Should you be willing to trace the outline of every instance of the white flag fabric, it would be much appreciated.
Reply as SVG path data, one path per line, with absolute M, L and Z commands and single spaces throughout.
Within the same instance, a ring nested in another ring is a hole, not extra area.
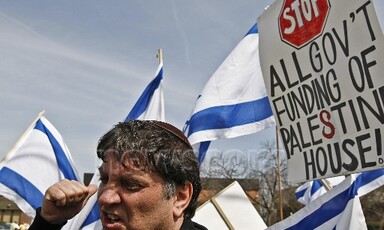
M 315 181 L 310 181 L 305 183 L 297 188 L 295 193 L 297 200 L 301 203 L 305 205 L 307 205 L 314 200 L 327 192 L 329 189 L 325 187 L 321 181 L 319 180 L 313 180 Z M 335 186 L 344 180 L 346 178 L 343 176 L 339 176 L 337 177 L 336 177 L 324 179 L 325 183 L 327 183 L 330 187 L 334 187 Z
M 344 181 L 297 212 L 286 219 L 268 228 L 268 230 L 295 229 L 317 229 L 321 230 L 332 229 L 367 229 L 364 216 L 361 211 L 359 197 L 383 185 L 384 185 L 384 169 L 369 171 L 362 173 L 353 174 L 347 177 Z
M 148 120 L 156 120 L 165 121 L 164 103 L 162 83 L 163 77 L 163 65 L 162 61 L 161 61 L 156 72 L 156 76 L 145 89 L 144 91 L 126 118 L 124 122 L 135 119 Z
M 51 123 L 43 116 L 39 117 L 27 130 L 1 163 L 0 168 L 0 194 L 17 204 L 22 211 L 31 218 L 35 218 L 35 209 L 41 206 L 45 192 L 49 186 L 65 178 L 71 180 L 75 180 L 79 181 L 79 177 L 70 153 L 61 135 Z
M 191 144 L 194 145 L 201 142 L 206 143 L 213 140 L 225 138 L 232 138 L 257 132 L 267 128 L 275 124 L 271 108 L 268 100 L 267 93 L 262 74 L 259 61 L 259 53 L 258 48 L 259 40 L 257 23 L 255 24 L 219 67 L 206 84 L 201 94 L 197 100 L 190 119 L 186 122 L 186 126 L 184 130 Z
M 151 81 L 142 94 L 126 118 L 125 122 L 136 119 L 145 120 L 156 120 L 165 121 L 165 117 L 164 102 L 162 85 L 163 73 L 163 64 L 161 60 L 157 69 L 156 73 L 156 77 Z M 68 229 L 73 229 L 73 226 L 81 226 L 81 230 L 102 229 L 99 213 L 97 198 L 97 194 L 94 194 L 90 199 L 87 204 L 79 214 L 65 226 L 67 230 Z M 97 171 L 93 177 L 91 181 L 92 184 L 98 184 L 98 180 L 99 176 Z
M 327 192 L 335 186 L 342 182 L 345 178 L 344 176 L 338 176 L 331 178 L 323 179 L 324 181 L 322 182 L 319 180 L 310 181 L 305 183 L 296 190 L 295 194 L 298 201 L 306 205 L 307 205 Z M 366 224 L 364 215 L 359 198 L 355 197 L 352 201 L 350 201 L 345 209 L 342 213 L 338 224 L 338 229 L 349 229 L 349 226 L 352 226 L 356 229 L 366 229 Z M 323 183 L 327 183 L 327 187 L 326 187 Z M 328 224 L 333 224 L 329 222 Z M 353 218 L 350 217 L 353 215 Z

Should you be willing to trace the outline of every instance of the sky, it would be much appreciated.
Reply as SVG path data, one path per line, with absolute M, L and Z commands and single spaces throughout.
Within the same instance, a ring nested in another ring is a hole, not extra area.
M 125 118 L 146 86 L 154 77 L 158 63 L 156 53 L 159 48 L 163 49 L 165 114 L 166 120 L 181 129 L 190 115 L 197 97 L 213 73 L 257 20 L 267 6 L 273 3 L 273 0 L 242 0 L 238 1 L 220 0 L 161 0 L 116 0 L 112 1 L 92 0 L 33 0 L 17 0 L 15 1 L 0 1 L 0 136 L 0 157 L 4 157 L 40 112 L 45 111 L 44 116 L 56 127 L 63 137 L 81 174 L 85 172 L 94 172 L 97 166 L 95 151 L 98 139 L 115 124 Z M 213 147 L 224 150 L 237 149 L 244 151 L 257 150 L 258 144 L 274 138 L 274 130 L 269 129 L 261 133 L 233 139 L 214 142 Z M 373 0 L 382 28 L 384 24 L 384 0 Z

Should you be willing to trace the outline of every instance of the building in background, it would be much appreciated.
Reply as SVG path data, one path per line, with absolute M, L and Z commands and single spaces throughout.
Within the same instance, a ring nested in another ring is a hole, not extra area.
M 31 218 L 29 217 L 20 210 L 16 204 L 6 198 L 2 196 L 0 196 L 0 223 L 13 223 L 22 224 L 27 223 L 25 224 L 30 224 L 31 220 Z

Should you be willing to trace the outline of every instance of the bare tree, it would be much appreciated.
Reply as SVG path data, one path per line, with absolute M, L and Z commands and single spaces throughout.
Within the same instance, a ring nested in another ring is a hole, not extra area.
M 258 182 L 254 180 L 243 180 L 246 176 L 248 169 L 248 159 L 244 153 L 237 150 L 229 150 L 231 151 L 221 152 L 217 153 L 212 156 L 203 164 L 201 168 L 202 184 L 204 190 L 202 193 L 205 199 L 207 197 L 212 197 L 221 191 L 227 186 L 235 180 L 239 182 L 242 187 L 254 206 L 257 198 L 257 193 L 253 192 L 258 190 Z M 205 180 L 209 178 L 212 180 Z
M 202 169 L 202 176 L 206 177 L 228 179 L 236 179 L 243 178 L 252 180 L 244 180 L 248 183 L 256 183 L 259 190 L 256 196 L 248 196 L 268 227 L 280 220 L 279 213 L 280 206 L 279 205 L 280 197 L 278 171 L 280 165 L 281 181 L 283 192 L 283 208 L 284 218 L 296 212 L 304 206 L 296 200 L 295 193 L 297 186 L 288 184 L 287 177 L 287 159 L 284 151 L 280 149 L 280 162 L 278 161 L 276 143 L 272 140 L 261 143 L 261 148 L 256 152 L 252 152 L 253 159 L 245 154 L 241 152 L 230 151 L 218 153 L 207 161 Z M 378 223 L 384 219 L 384 210 L 383 206 L 384 194 L 384 186 L 360 198 L 367 223 Z
M 384 220 L 384 186 L 381 186 L 381 187 L 365 195 L 360 198 L 363 210 L 366 220 L 367 224 L 374 223 L 374 222 L 379 223 Z
M 225 153 L 221 152 L 214 156 L 209 159 L 209 163 L 204 167 L 202 169 L 202 177 L 224 178 L 228 179 L 243 178 L 248 169 L 248 163 L 247 158 L 244 157 L 244 154 L 238 154 L 234 151 L 230 151 Z
M 259 186 L 258 195 L 249 198 L 265 222 L 269 226 L 279 221 L 279 203 L 280 197 L 278 171 L 280 165 L 282 187 L 290 192 L 284 195 L 284 216 L 287 216 L 302 207 L 299 202 L 297 202 L 293 191 L 295 189 L 290 187 L 287 182 L 287 160 L 285 156 L 285 152 L 282 151 L 280 155 L 280 162 L 278 162 L 276 143 L 273 141 L 266 141 L 261 144 L 261 149 L 252 153 L 254 157 L 249 161 L 250 157 L 243 153 L 233 151 L 221 152 L 217 153 L 206 162 L 201 169 L 203 178 L 204 177 L 230 179 L 240 179 L 238 178 L 250 179 Z
M 278 160 L 276 142 L 267 141 L 262 144 L 261 150 L 258 154 L 257 158 L 259 162 L 256 166 L 252 166 L 247 178 L 257 178 L 259 181 L 260 190 L 259 191 L 259 199 L 256 203 L 260 214 L 263 218 L 265 222 L 268 226 L 280 220 L 278 215 L 279 211 L 279 204 L 280 196 L 279 183 L 280 183 L 278 175 L 279 173 L 279 164 L 280 166 L 281 179 L 282 186 L 287 187 L 286 175 L 287 169 L 286 157 L 281 157 L 280 163 Z

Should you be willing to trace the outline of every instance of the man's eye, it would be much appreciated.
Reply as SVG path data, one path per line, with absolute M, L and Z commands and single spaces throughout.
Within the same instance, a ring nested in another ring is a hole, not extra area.
M 140 189 L 141 187 L 138 183 L 130 181 L 124 181 L 123 184 L 126 189 L 135 191 Z

